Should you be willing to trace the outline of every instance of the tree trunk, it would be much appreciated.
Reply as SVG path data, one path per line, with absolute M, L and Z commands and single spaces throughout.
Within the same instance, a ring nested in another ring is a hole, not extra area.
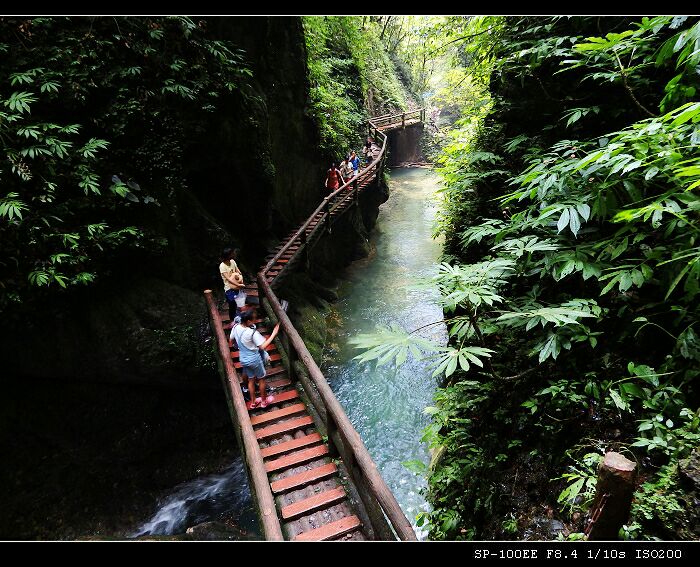
M 384 24 L 380 37 L 380 41 L 384 39 L 384 37 L 387 27 L 391 20 L 392 16 L 387 16 L 387 18 Z

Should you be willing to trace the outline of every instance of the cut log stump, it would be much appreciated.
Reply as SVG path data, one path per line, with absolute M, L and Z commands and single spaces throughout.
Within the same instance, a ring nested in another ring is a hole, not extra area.
M 628 519 L 635 487 L 637 472 L 637 464 L 617 452 L 608 452 L 598 467 L 598 477 L 595 496 L 588 525 L 586 531 L 589 540 L 613 540 L 618 539 L 618 532 Z

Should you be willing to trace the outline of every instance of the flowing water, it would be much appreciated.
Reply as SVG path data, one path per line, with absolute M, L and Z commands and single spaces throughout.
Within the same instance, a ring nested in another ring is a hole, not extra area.
M 258 531 L 256 515 L 242 458 L 239 457 L 221 473 L 202 476 L 178 486 L 159 504 L 159 508 L 151 519 L 138 528 L 130 537 L 137 537 L 147 535 L 168 535 L 184 533 L 187 528 L 204 522 L 219 520 L 232 519 L 238 528 L 252 534 Z
M 338 325 L 335 344 L 330 345 L 325 372 L 331 386 L 408 518 L 415 524 L 415 515 L 430 508 L 420 492 L 426 481 L 402 465 L 405 461 L 418 460 L 428 464 L 430 456 L 426 444 L 421 441 L 422 431 L 430 422 L 429 417 L 423 413 L 424 407 L 432 405 L 432 397 L 437 385 L 426 362 L 411 358 L 398 369 L 395 364 L 375 367 L 374 363 L 360 363 L 353 358 L 359 353 L 347 340 L 361 333 L 373 332 L 378 325 L 397 324 L 410 331 L 442 319 L 442 311 L 437 302 L 437 292 L 411 290 L 416 279 L 436 274 L 442 244 L 431 237 L 437 207 L 435 193 L 439 186 L 438 174 L 428 169 L 396 169 L 391 172 L 389 201 L 382 206 L 373 238 L 376 253 L 368 259 L 357 262 L 348 270 L 348 281 L 340 290 L 341 300 L 335 305 Z M 447 336 L 444 324 L 439 324 L 420 330 L 418 335 L 446 344 Z

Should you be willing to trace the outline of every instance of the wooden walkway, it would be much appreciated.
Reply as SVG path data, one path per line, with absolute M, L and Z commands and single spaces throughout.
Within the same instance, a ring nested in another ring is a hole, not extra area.
M 369 131 L 381 145 L 381 154 L 355 178 L 327 197 L 302 225 L 290 233 L 270 254 L 258 275 L 258 281 L 245 288 L 246 295 L 260 299 L 259 315 L 267 314 L 268 326 L 263 318 L 255 321 L 262 333 L 268 336 L 276 322 L 281 322 L 280 335 L 268 348 L 272 363 L 268 369 L 267 386 L 273 401 L 264 408 L 251 409 L 244 401 L 239 384 L 239 352 L 227 342 L 231 324 L 227 311 L 218 310 L 209 289 L 205 292 L 213 328 L 216 335 L 221 370 L 234 424 L 246 461 L 253 494 L 257 501 L 265 539 L 287 539 L 299 541 L 389 539 L 416 539 L 410 524 L 378 472 L 365 447 L 286 314 L 274 291 L 275 286 L 299 261 L 344 212 L 358 205 L 359 194 L 376 186 L 384 170 L 387 140 L 385 132 L 422 123 L 423 110 L 412 112 L 373 118 L 369 122 Z

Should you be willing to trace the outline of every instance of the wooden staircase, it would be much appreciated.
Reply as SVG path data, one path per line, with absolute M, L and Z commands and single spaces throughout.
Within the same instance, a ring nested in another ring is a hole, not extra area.
M 220 354 L 227 352 L 232 364 L 232 371 L 224 361 L 224 379 L 227 386 L 235 424 L 242 438 L 249 472 L 257 499 L 273 498 L 280 530 L 263 503 L 259 503 L 262 510 L 263 531 L 268 539 L 279 539 L 279 530 L 286 539 L 302 541 L 355 540 L 378 539 L 381 531 L 384 539 L 395 538 L 393 530 L 403 539 L 415 539 L 415 534 L 381 478 L 359 438 L 344 414 L 339 415 L 345 438 L 356 440 L 349 444 L 353 462 L 346 462 L 341 453 L 348 455 L 348 448 L 339 440 L 331 443 L 320 431 L 304 400 L 315 399 L 295 376 L 290 376 L 281 353 L 282 344 L 279 338 L 267 347 L 272 365 L 267 368 L 266 385 L 273 400 L 264 408 L 252 408 L 249 401 L 244 407 L 242 398 L 239 353 L 228 341 L 231 324 L 228 313 L 215 306 L 210 292 L 206 293 Z M 359 195 L 375 183 L 382 173 L 387 139 L 382 133 L 391 129 L 392 123 L 380 118 L 381 124 L 370 123 L 375 136 L 383 136 L 382 154 L 358 176 L 330 195 L 300 227 L 289 234 L 268 256 L 257 278 L 267 290 L 260 290 L 257 282 L 249 283 L 245 290 L 247 296 L 262 300 L 264 296 L 279 308 L 279 302 L 271 289 L 299 262 L 303 255 L 349 208 L 358 203 Z M 368 474 L 374 479 L 370 484 L 371 490 L 382 494 L 359 495 L 362 502 L 351 499 L 345 486 L 353 480 L 341 477 L 342 469 L 357 473 L 358 463 L 371 463 Z M 269 335 L 276 320 L 259 319 L 254 321 L 263 335 Z M 381 529 L 374 524 L 386 523 L 385 513 L 393 526 Z M 366 508 L 372 508 L 373 502 L 377 502 L 372 521 Z M 298 357 L 317 370 L 310 375 L 320 372 L 302 355 Z M 395 122 L 394 127 L 405 127 L 406 115 L 402 123 Z M 345 447 L 343 452 L 335 448 L 338 441 Z M 330 410 L 325 406 L 326 420 Z
M 293 540 L 366 540 L 360 519 L 356 515 L 338 475 L 339 469 L 331 459 L 329 447 L 317 429 L 313 419 L 282 364 L 276 345 L 273 341 L 266 350 L 272 355 L 266 383 L 273 400 L 264 408 L 250 409 L 250 402 L 247 403 L 250 421 L 260 448 L 264 466 L 286 536 Z M 229 332 L 231 325 L 227 313 L 221 312 L 220 317 L 224 331 Z M 230 354 L 236 368 L 240 368 L 239 351 L 230 346 Z M 258 321 L 258 331 L 268 336 L 272 329 Z M 246 295 L 254 296 L 256 285 L 246 289 Z

